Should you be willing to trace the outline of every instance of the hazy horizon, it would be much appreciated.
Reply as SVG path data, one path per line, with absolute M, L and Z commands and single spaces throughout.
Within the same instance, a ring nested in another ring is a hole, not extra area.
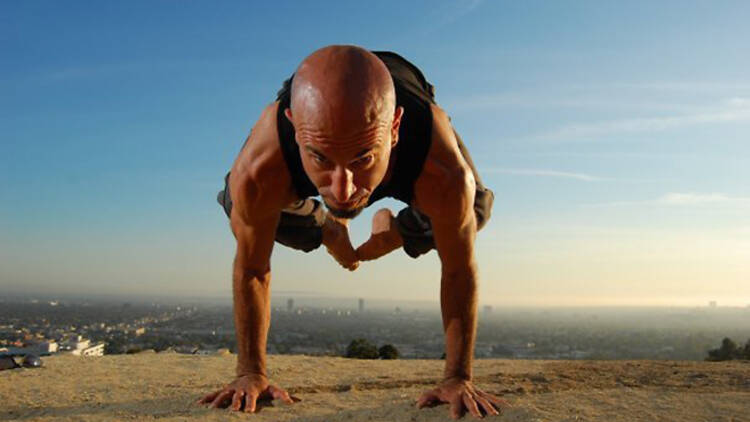
M 295 3 L 286 6 L 230 1 L 219 4 L 156 2 L 4 2 L 0 14 L 0 124 L 4 129 L 0 159 L 0 292 L 229 298 L 234 244 L 226 217 L 215 199 L 224 177 L 261 110 L 274 99 L 277 89 L 307 54 L 327 44 L 357 44 L 373 50 L 393 50 L 419 66 L 436 89 L 437 98 L 466 144 L 483 180 L 496 194 L 491 221 L 477 236 L 476 252 L 480 275 L 480 306 L 705 306 L 712 300 L 723 306 L 750 305 L 750 85 L 749 2 L 495 2 L 476 0 L 459 2 Z M 276 244 L 272 259 L 272 296 L 285 291 L 306 291 L 321 295 L 438 302 L 441 270 L 435 251 L 415 261 L 398 250 L 351 273 L 339 267 L 323 248 L 307 254 Z M 383 206 L 397 212 L 406 205 L 389 200 L 376 203 L 351 223 L 354 246 L 368 238 L 371 215 Z
M 714 309 L 713 302 L 717 308 L 750 309 L 750 301 L 746 302 L 737 299 L 724 301 L 715 299 L 701 302 L 697 299 L 677 301 L 661 300 L 643 300 L 631 302 L 613 300 L 606 298 L 584 301 L 562 300 L 558 302 L 546 301 L 528 301 L 516 299 L 498 302 L 485 301 L 481 297 L 479 305 L 481 311 L 486 306 L 490 306 L 496 311 L 519 309 L 535 309 L 540 310 L 563 309 Z M 18 300 L 63 301 L 73 303 L 90 302 L 181 303 L 212 304 L 231 304 L 232 298 L 231 293 L 213 296 L 201 296 L 160 294 L 68 292 L 57 292 L 10 290 L 4 292 L 5 299 L 11 301 Z M 384 296 L 379 297 L 340 295 L 332 293 L 289 291 L 272 291 L 271 299 L 274 306 L 285 306 L 288 299 L 293 299 L 296 305 L 317 307 L 342 306 L 358 307 L 358 299 L 364 299 L 367 305 L 380 309 L 386 308 L 390 309 L 395 306 L 439 310 L 439 299 L 401 299 Z

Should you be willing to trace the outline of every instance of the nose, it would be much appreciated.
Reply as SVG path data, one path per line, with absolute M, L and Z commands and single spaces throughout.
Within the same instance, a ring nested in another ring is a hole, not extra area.
M 340 203 L 348 202 L 355 190 L 353 182 L 353 174 L 351 170 L 349 170 L 344 167 L 337 167 L 333 172 L 331 188 L 331 193 L 336 201 Z

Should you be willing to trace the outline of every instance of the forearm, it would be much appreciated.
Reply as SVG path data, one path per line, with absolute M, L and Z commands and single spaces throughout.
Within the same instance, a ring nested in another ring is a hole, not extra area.
M 239 265 L 235 264 L 233 280 L 234 313 L 238 359 L 236 371 L 238 376 L 250 374 L 259 374 L 266 375 L 266 354 L 267 336 L 270 324 L 270 270 L 257 272 L 244 270 Z
M 445 337 L 446 359 L 444 374 L 445 378 L 459 377 L 465 379 L 470 380 L 472 376 L 472 363 L 477 321 L 477 273 L 475 264 L 461 272 L 450 274 L 443 273 L 441 283 L 441 305 Z

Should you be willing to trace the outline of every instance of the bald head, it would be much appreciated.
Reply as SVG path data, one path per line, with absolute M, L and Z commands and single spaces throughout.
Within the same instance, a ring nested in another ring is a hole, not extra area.
M 297 130 L 302 129 L 322 130 L 334 134 L 352 134 L 376 126 L 387 128 L 392 121 L 396 104 L 395 90 L 391 76 L 386 66 L 376 55 L 361 47 L 344 45 L 335 45 L 319 49 L 303 60 L 294 76 L 291 93 L 291 112 Z

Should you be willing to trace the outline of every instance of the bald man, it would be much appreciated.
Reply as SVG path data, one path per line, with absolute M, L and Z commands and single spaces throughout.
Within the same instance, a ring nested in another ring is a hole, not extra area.
M 278 93 L 277 100 L 264 109 L 225 180 L 226 184 L 218 199 L 227 215 L 238 246 L 233 269 L 233 291 L 238 360 L 235 380 L 198 401 L 203 404 L 254 413 L 258 399 L 279 399 L 292 404 L 293 400 L 285 390 L 269 383 L 266 367 L 266 348 L 270 317 L 270 259 L 274 241 L 308 252 L 324 244 L 331 256 L 343 267 L 354 271 L 362 261 L 373 260 L 401 247 L 414 258 L 436 248 L 441 262 L 441 305 L 445 338 L 446 361 L 442 382 L 417 399 L 418 407 L 447 402 L 455 419 L 468 410 L 472 415 L 497 414 L 504 401 L 478 389 L 472 382 L 472 363 L 477 315 L 477 267 L 473 253 L 475 234 L 489 219 L 493 198 L 492 191 L 483 187 L 468 154 L 445 113 L 434 101 L 434 90 L 416 66 L 392 52 L 370 52 L 357 46 L 328 46 L 308 55 Z M 349 239 L 348 220 L 382 197 L 393 197 L 408 205 L 395 216 L 386 208 L 374 213 L 371 237 L 355 250 Z

